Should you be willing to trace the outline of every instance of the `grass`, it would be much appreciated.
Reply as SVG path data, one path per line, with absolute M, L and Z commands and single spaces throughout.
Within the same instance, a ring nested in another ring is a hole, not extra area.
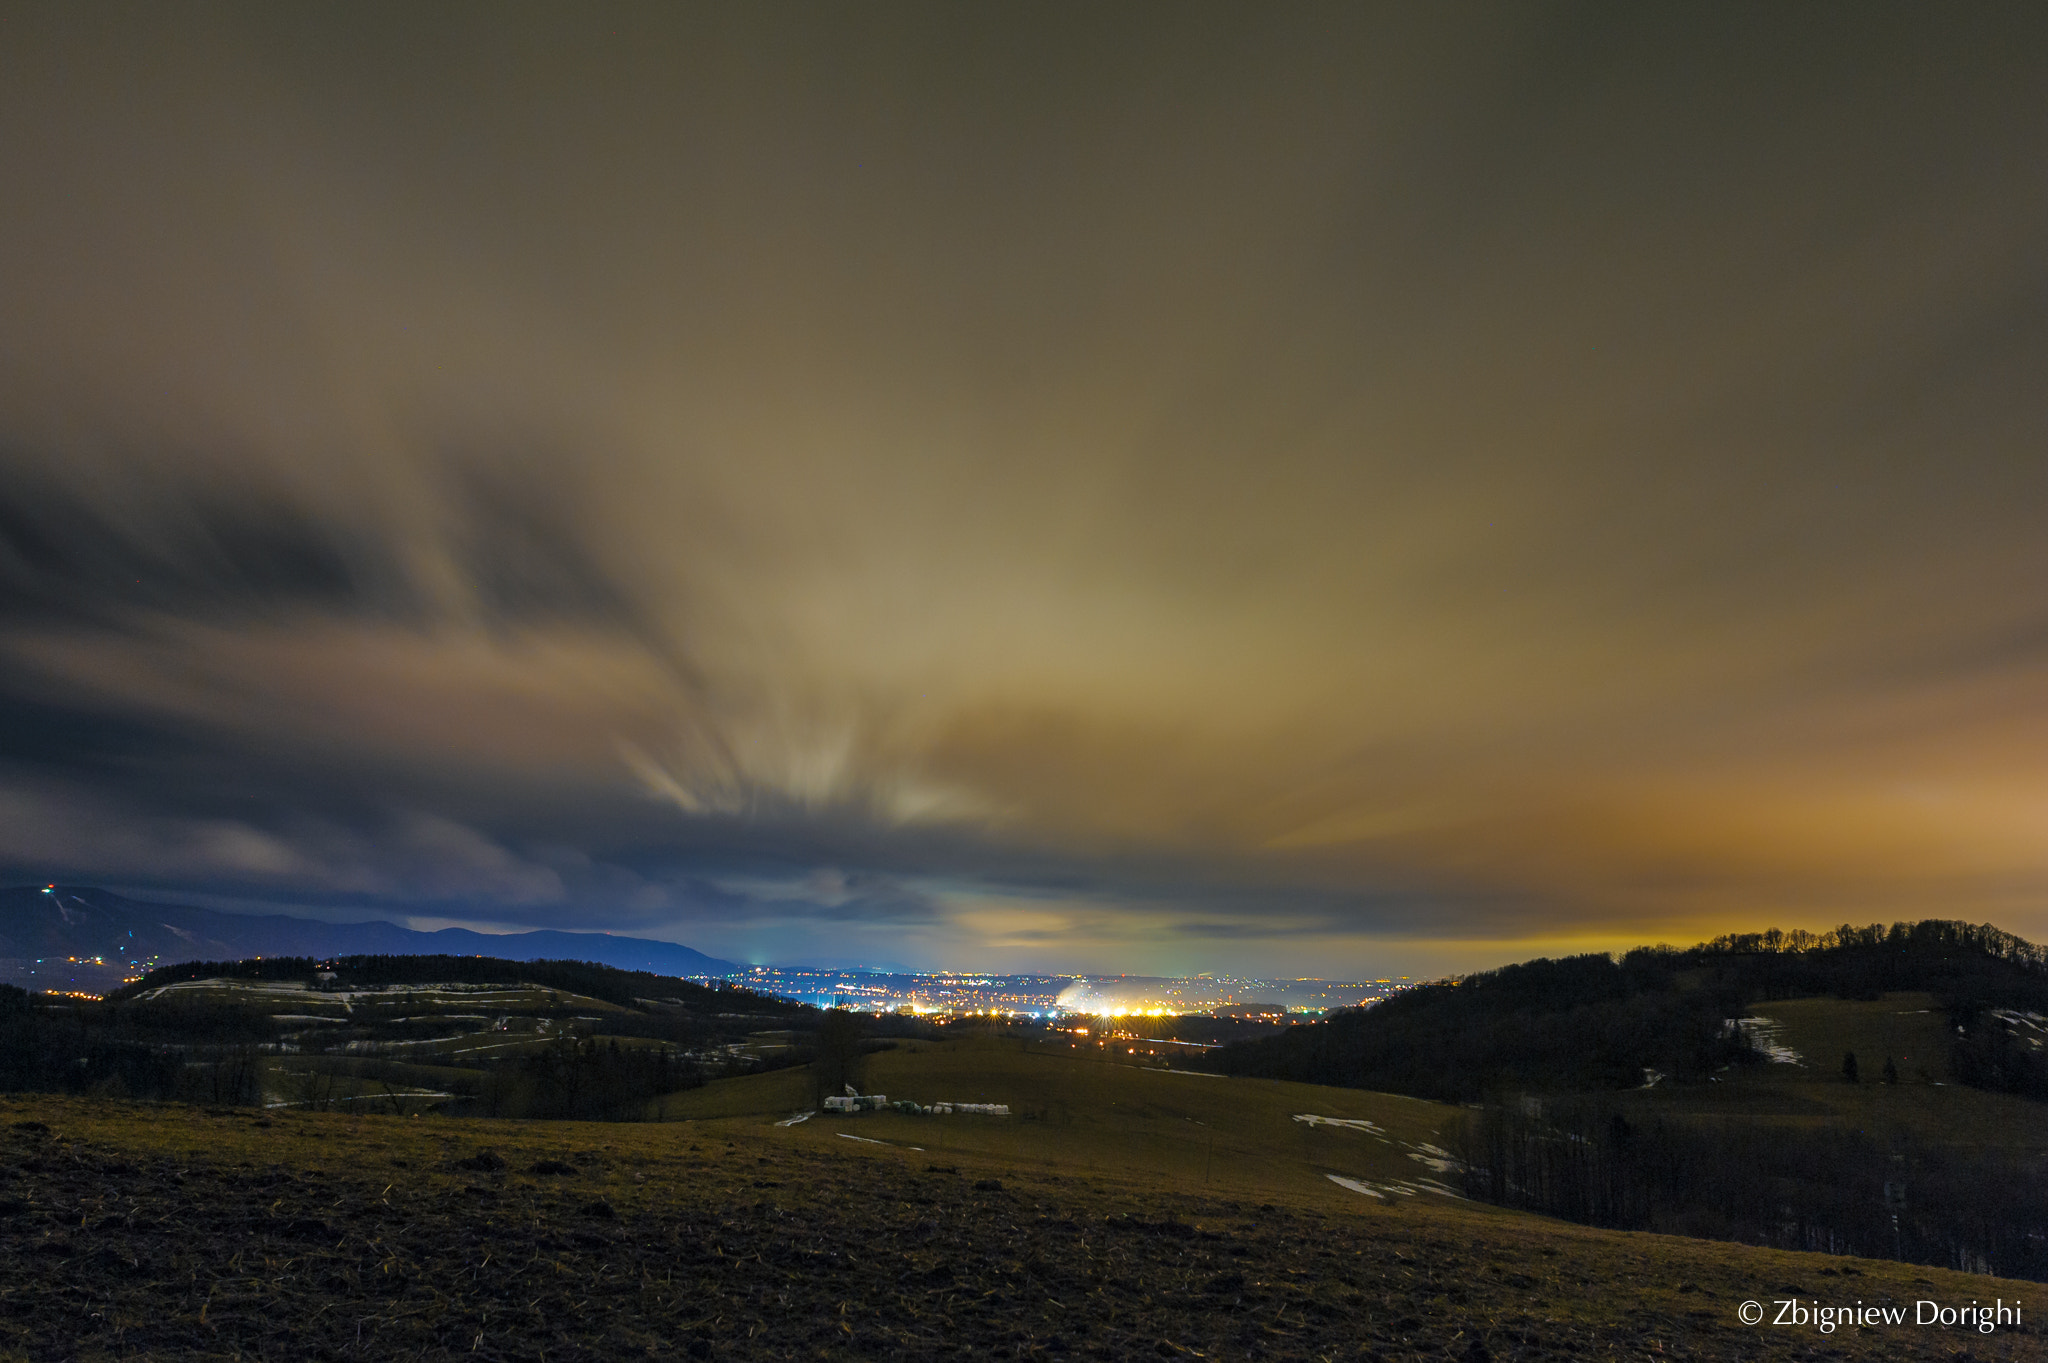
M 1954 1084 L 1948 1069 L 1948 1023 L 1929 994 L 1895 993 L 1871 1002 L 1805 998 L 1758 1005 L 1751 1013 L 1778 1021 L 1780 1041 L 1801 1054 L 1802 1065 L 1770 1064 L 1725 1074 L 1718 1084 L 1675 1088 L 1662 1087 L 1625 1096 L 1648 1111 L 1721 1120 L 1815 1126 L 1839 1125 L 1876 1133 L 1903 1132 L 1924 1143 L 1993 1150 L 2025 1160 L 2048 1159 L 2048 1110 L 2035 1101 Z M 1858 1055 L 1860 1078 L 1854 1085 L 1844 1080 L 1840 1061 L 1847 1050 Z M 1880 1078 L 1885 1057 L 1896 1059 L 1901 1081 L 1889 1085 Z
M 899 1098 L 1008 1103 L 1012 1117 L 873 1115 L 777 1124 L 813 1105 L 809 1070 L 779 1070 L 669 1095 L 636 1124 L 542 1123 L 389 1116 L 372 1111 L 216 1110 L 36 1096 L 0 1099 L 0 1359 L 526 1359 L 882 1357 L 1408 1359 L 1698 1358 L 2038 1359 L 2043 1286 L 1905 1265 L 1575 1227 L 1434 1192 L 1436 1148 L 1459 1109 L 1386 1094 L 1166 1072 L 1141 1057 L 994 1037 L 907 1043 L 866 1058 L 861 1088 Z M 1854 1048 L 1868 1071 L 1940 1038 L 1941 1018 L 1907 995 L 1867 1005 L 1811 1000 L 1761 1006 L 1811 1064 L 1730 1073 L 1722 1084 L 1628 1095 L 1645 1106 L 1748 1122 L 1904 1124 L 1954 1140 L 2040 1152 L 2048 1143 L 2040 1105 L 1936 1082 L 1843 1084 L 1839 1051 Z M 1745 1326 L 1737 1308 L 1791 1298 L 1824 1305 L 2021 1300 L 2029 1324 L 1989 1336 L 1957 1328 Z M 432 1087 L 467 1070 L 383 1061 L 378 1072 Z M 341 1069 L 341 1058 L 279 1057 Z
M 911 1045 L 868 1057 L 862 1088 L 900 1100 L 1008 1103 L 1014 1116 L 916 1116 L 885 1112 L 838 1118 L 821 1115 L 791 1128 L 771 1127 L 777 1140 L 800 1145 L 839 1142 L 849 1134 L 935 1154 L 984 1156 L 1010 1164 L 1106 1175 L 1138 1170 L 1149 1183 L 1183 1193 L 1208 1192 L 1258 1198 L 1336 1193 L 1332 1173 L 1381 1186 L 1414 1183 L 1439 1172 L 1413 1157 L 1442 1142 L 1442 1129 L 1461 1114 L 1453 1107 L 1398 1096 L 1264 1080 L 1230 1079 L 1122 1064 L 1010 1039 Z M 723 1120 L 748 1129 L 813 1107 L 809 1070 L 788 1070 L 711 1084 L 668 1100 L 669 1119 Z M 1297 1122 L 1302 1114 L 1370 1121 L 1379 1132 Z M 1337 1200 L 1367 1195 L 1341 1191 Z
M 986 1040 L 908 1047 L 870 1057 L 864 1087 L 897 1096 L 1011 1103 L 1012 1119 L 883 1115 L 775 1126 L 809 1101 L 808 1074 L 797 1069 L 712 1084 L 670 1100 L 672 1122 L 600 1125 L 216 1110 L 46 1097 L 0 1099 L 0 1357 L 24 1359 L 618 1359 L 875 1357 L 1421 1359 L 1699 1358 L 2025 1359 L 2041 1357 L 2040 1332 L 1744 1326 L 1741 1302 L 2029 1301 L 2041 1286 L 1885 1263 L 1575 1227 L 1428 1194 L 1371 1198 L 1329 1182 L 1331 1171 L 1384 1183 L 1428 1173 L 1412 1158 L 1452 1110 L 1390 1095 L 1164 1073 Z M 1295 1122 L 1299 1112 L 1373 1123 L 1380 1132 Z
M 1752 1011 L 1780 1022 L 1783 1042 L 1802 1054 L 1805 1069 L 1823 1077 L 1839 1077 L 1845 1051 L 1857 1054 L 1862 1080 L 1877 1082 L 1886 1057 L 1895 1059 L 1902 1081 L 1912 1083 L 1951 1082 L 1948 1063 L 1950 1032 L 1946 1017 L 1932 996 L 1924 993 L 1894 993 L 1870 1002 L 1829 999 L 1803 999 L 1761 1004 Z

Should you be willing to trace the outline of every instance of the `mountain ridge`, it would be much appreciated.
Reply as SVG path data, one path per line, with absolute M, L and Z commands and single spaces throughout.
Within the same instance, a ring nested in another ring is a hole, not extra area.
M 510 934 L 489 934 L 456 927 L 424 933 L 382 920 L 331 923 L 279 914 L 254 915 L 131 899 L 99 888 L 47 884 L 0 888 L 0 981 L 35 989 L 106 993 L 130 976 L 152 967 L 196 960 L 233 960 L 263 956 L 484 955 L 513 960 L 572 959 L 669 976 L 733 974 L 744 967 L 679 944 L 652 939 L 546 929 Z

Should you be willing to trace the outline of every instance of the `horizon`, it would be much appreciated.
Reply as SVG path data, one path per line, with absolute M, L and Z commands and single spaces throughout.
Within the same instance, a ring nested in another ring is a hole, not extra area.
M 691 943 L 605 931 L 578 934 L 574 929 L 515 928 L 496 933 L 463 926 L 420 927 L 398 915 L 388 918 L 310 918 L 262 909 L 247 911 L 195 904 L 171 905 L 139 898 L 131 891 L 107 887 L 49 884 L 0 887 L 0 894 L 13 890 L 53 894 L 84 891 L 110 895 L 144 907 L 192 908 L 251 917 L 281 917 L 342 927 L 394 926 L 418 933 L 463 932 L 483 936 L 521 937 L 541 933 L 564 933 L 682 948 L 732 970 L 722 973 L 675 975 L 684 980 L 737 979 L 754 971 L 932 979 L 1062 980 L 1096 983 L 1125 980 L 1136 983 L 1285 985 L 1308 984 L 1403 988 L 1457 981 L 1465 977 L 1556 957 L 1530 955 L 1460 970 L 1431 973 L 1389 969 L 1336 976 L 1289 972 L 1261 973 L 1207 971 L 1165 974 L 1113 970 L 1089 971 L 953 966 L 914 967 L 899 963 L 796 958 L 766 961 L 733 960 L 702 952 Z M 1929 922 L 1954 924 L 2014 939 L 2038 954 L 2042 946 L 1995 924 L 1970 924 L 1964 920 L 1930 919 L 1868 924 L 1843 923 L 1818 932 L 1775 927 L 1740 930 L 1689 943 L 1639 941 L 1598 953 L 1618 962 L 1635 950 L 1687 952 L 1718 949 L 1732 940 L 1754 938 L 1767 950 L 1827 949 L 1840 934 L 1892 931 Z M 787 997 L 800 997 L 785 989 L 768 991 Z
M 0 877 L 103 884 L 227 911 L 650 937 L 731 961 L 862 960 L 1002 972 L 1418 978 L 1744 931 L 1942 917 L 2048 940 L 2048 462 L 2042 459 L 2048 212 L 2034 133 L 2048 114 L 2048 13 L 1838 9 L 996 7 L 287 9 L 234 2 L 199 13 L 24 6 L 0 46 L 0 162 L 14 210 L 0 218 Z
M 1145 979 L 1150 980 L 1256 979 L 1263 982 L 1368 983 L 1412 978 L 1402 973 L 1360 976 L 1356 981 L 1294 973 L 1258 976 L 1209 971 L 1175 975 L 1151 975 L 1127 971 L 1070 971 L 1023 968 L 997 970 L 975 966 L 914 967 L 902 963 L 795 958 L 761 961 L 736 960 L 701 951 L 692 943 L 661 937 L 642 937 L 613 931 L 516 927 L 493 930 L 462 924 L 424 926 L 400 912 L 381 918 L 336 916 L 317 917 L 281 911 L 273 906 L 232 907 L 198 902 L 172 904 L 153 899 L 133 887 L 46 883 L 0 887 L 0 895 L 14 890 L 50 894 L 86 892 L 111 895 L 134 904 L 172 908 L 193 908 L 248 917 L 281 917 L 342 927 L 388 925 L 428 934 L 447 931 L 472 932 L 482 936 L 518 937 L 540 932 L 564 932 L 681 947 L 740 970 L 761 969 L 875 974 L 880 975 L 1043 977 L 1077 980 Z

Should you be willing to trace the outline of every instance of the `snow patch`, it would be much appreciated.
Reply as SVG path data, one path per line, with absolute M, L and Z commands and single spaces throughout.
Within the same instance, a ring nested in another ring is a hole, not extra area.
M 1740 1035 L 1755 1049 L 1761 1053 L 1772 1063 L 1804 1066 L 1804 1061 L 1800 1054 L 1780 1041 L 1784 1023 L 1764 1015 L 1724 1020 L 1724 1035 Z
M 1422 1143 L 1410 1148 L 1408 1158 L 1424 1165 L 1441 1174 L 1461 1174 L 1464 1170 L 1464 1164 L 1448 1151 L 1429 1143 Z
M 1304 1113 L 1294 1115 L 1292 1120 L 1312 1127 L 1320 1125 L 1360 1130 L 1375 1135 L 1384 1135 L 1383 1129 L 1368 1120 L 1336 1118 Z
M 1327 1174 L 1326 1178 L 1340 1186 L 1366 1195 L 1385 1200 L 1387 1195 L 1369 1183 L 1335 1174 Z
M 865 1143 L 877 1144 L 894 1148 L 905 1148 L 922 1153 L 925 1148 L 916 1146 L 894 1147 L 894 1143 L 872 1138 L 862 1137 L 843 1132 L 838 1132 L 839 1138 Z
M 1326 1174 L 1327 1179 L 1347 1189 L 1383 1200 L 1396 1196 L 1410 1197 L 1426 1193 L 1467 1201 L 1462 1194 L 1436 1179 L 1424 1178 L 1413 1180 L 1388 1180 L 1376 1184 L 1369 1181 L 1333 1174 Z
M 2002 1022 L 2019 1039 L 2038 1049 L 2042 1047 L 2044 1038 L 2048 1038 L 2048 1017 L 2038 1013 L 2006 1009 L 1993 1009 L 1990 1014 Z

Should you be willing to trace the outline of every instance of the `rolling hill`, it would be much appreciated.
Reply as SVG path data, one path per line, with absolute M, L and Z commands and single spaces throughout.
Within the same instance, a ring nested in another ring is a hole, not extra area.
M 1810 936 L 1778 933 L 1729 938 L 1683 951 L 1666 948 L 1526 963 L 1410 992 L 1373 1007 L 1210 1052 L 1200 1063 L 1223 1073 L 1394 1091 L 1470 1105 L 1462 1132 L 1444 1139 L 1461 1157 L 1469 1196 L 1594 1224 L 1806 1248 L 1827 1248 L 2048 1279 L 2048 958 L 2040 948 L 1992 928 L 1931 921 Z
M 1504 1093 L 1618 1091 L 1662 1078 L 1702 1083 L 1727 1067 L 1762 1060 L 1734 1021 L 1760 1001 L 1807 997 L 1873 1000 L 1888 992 L 1926 991 L 1960 1031 L 1953 1047 L 1959 1080 L 2048 1098 L 2048 1062 L 2026 1016 L 2048 1012 L 2048 950 L 1988 926 L 1930 921 L 1840 929 L 1824 936 L 1778 932 L 1729 937 L 1688 949 L 1644 946 L 1617 958 L 1595 954 L 1557 960 L 1541 959 L 1403 992 L 1372 1006 L 1210 1052 L 1203 1065 L 1219 1072 L 1379 1089 L 1468 1103 Z
M 559 1118 L 635 1116 L 646 1100 L 768 1063 L 787 1063 L 799 1047 L 789 1031 L 815 1028 L 820 1014 L 807 1006 L 720 983 L 713 986 L 578 961 L 518 962 L 471 956 L 374 955 L 327 958 L 282 957 L 162 966 L 103 1000 L 30 995 L 0 984 L 0 1088 L 327 1110 L 367 1104 L 382 1111 Z

